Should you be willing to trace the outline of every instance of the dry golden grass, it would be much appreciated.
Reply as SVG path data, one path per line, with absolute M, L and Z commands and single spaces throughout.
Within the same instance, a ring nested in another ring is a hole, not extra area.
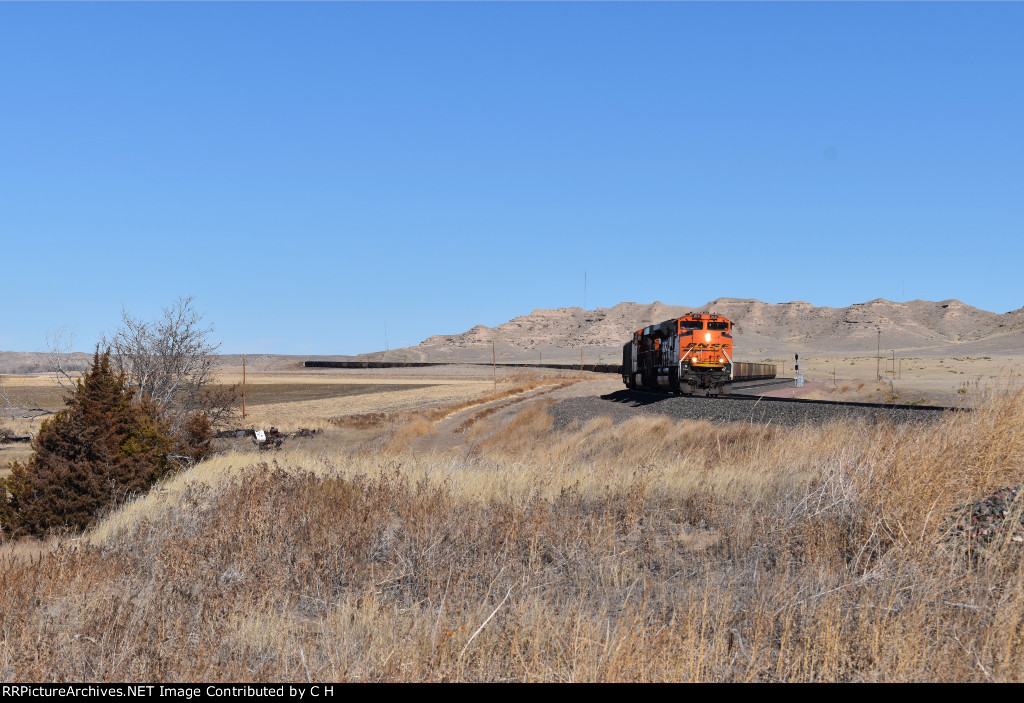
M 436 401 L 433 406 L 423 410 L 398 412 L 379 411 L 346 415 L 333 418 L 332 424 L 342 427 L 364 429 L 373 427 L 392 426 L 415 421 L 435 423 L 466 410 L 528 393 L 541 388 L 557 389 L 566 387 L 578 382 L 574 379 L 568 380 L 537 375 L 526 379 L 509 379 L 510 385 L 503 385 L 500 389 L 448 402 Z
M 213 458 L 113 513 L 79 540 L 0 559 L 0 678 L 7 680 L 305 680 L 305 665 L 315 680 L 720 681 L 1020 680 L 1024 674 L 1024 567 L 1013 542 L 969 560 L 946 536 L 954 508 L 1021 479 L 1024 468 L 1024 391 L 989 396 L 973 413 L 950 415 L 927 427 L 840 422 L 820 427 L 717 426 L 648 416 L 616 425 L 602 418 L 555 432 L 543 399 L 527 404 L 512 420 L 490 417 L 473 424 L 471 451 L 419 455 L 392 441 L 342 441 L 330 431 L 312 441 L 285 446 L 272 463 L 245 451 Z M 434 424 L 422 416 L 388 429 L 385 435 L 429 433 Z
M 459 403 L 472 403 L 492 389 L 492 382 L 478 379 L 439 379 L 426 382 L 422 380 L 345 377 L 328 378 L 275 375 L 253 381 L 254 391 L 260 399 L 258 404 L 247 407 L 246 426 L 306 427 L 324 429 L 334 424 L 352 424 L 359 427 L 358 418 L 369 416 L 391 417 L 403 413 L 431 413 L 437 408 Z M 340 388 L 350 385 L 364 385 L 375 392 L 327 395 L 321 389 L 334 385 Z M 288 391 L 288 385 L 307 387 L 316 391 L 303 397 L 300 391 Z M 276 395 L 280 400 L 275 399 L 274 388 L 282 389 Z
M 809 351 L 801 356 L 801 365 L 808 381 L 825 381 L 830 388 L 848 384 L 846 400 L 879 401 L 896 394 L 902 402 L 922 401 L 931 405 L 956 406 L 965 394 L 977 394 L 985 386 L 1020 377 L 1024 366 L 1024 359 L 1017 355 L 990 356 L 977 353 L 969 354 L 967 349 L 943 357 L 935 350 L 897 350 L 895 363 L 887 357 L 893 352 L 882 347 L 882 358 L 876 358 L 874 350 L 864 356 L 848 356 L 822 351 Z M 793 357 L 770 359 L 779 367 L 780 375 L 793 376 Z M 972 347 L 974 343 L 964 342 L 961 346 Z

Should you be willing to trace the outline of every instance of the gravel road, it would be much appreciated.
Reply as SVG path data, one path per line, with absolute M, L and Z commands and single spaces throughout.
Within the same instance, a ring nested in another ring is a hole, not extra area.
M 611 417 L 615 423 L 646 414 L 661 414 L 677 419 L 697 419 L 715 422 L 752 422 L 760 424 L 795 425 L 807 422 L 818 424 L 839 418 L 867 418 L 869 422 L 907 422 L 928 423 L 943 417 L 946 413 L 934 411 L 915 411 L 903 409 L 887 409 L 778 402 L 738 399 L 724 399 L 700 396 L 677 396 L 641 393 L 622 390 L 603 395 L 596 395 L 566 399 L 549 408 L 556 428 L 563 428 L 576 419 L 582 422 L 601 416 Z

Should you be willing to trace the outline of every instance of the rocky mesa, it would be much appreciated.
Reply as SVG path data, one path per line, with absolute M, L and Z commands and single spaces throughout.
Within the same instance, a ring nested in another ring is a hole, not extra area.
M 956 354 L 1015 354 L 1024 349 L 1024 308 L 1001 314 L 978 309 L 956 300 L 896 302 L 878 299 L 841 308 L 820 307 L 801 301 L 773 304 L 753 299 L 719 298 L 698 306 L 624 302 L 611 307 L 587 310 L 577 307 L 537 310 L 494 327 L 479 325 L 461 334 L 431 336 L 417 346 L 386 351 L 387 360 L 473 362 L 491 361 L 492 345 L 499 362 L 578 362 L 581 348 L 586 363 L 605 362 L 614 363 L 633 330 L 694 311 L 717 312 L 735 321 L 736 345 L 745 359 L 770 358 L 805 349 L 809 353 L 840 355 L 874 355 L 881 333 L 881 345 L 886 349 L 929 355 Z M 361 355 L 362 359 L 381 358 L 382 352 Z

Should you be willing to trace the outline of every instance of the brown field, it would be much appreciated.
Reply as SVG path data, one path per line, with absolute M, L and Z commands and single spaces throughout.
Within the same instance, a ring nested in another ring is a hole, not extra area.
M 9 398 L 12 402 L 22 406 L 36 406 L 51 409 L 63 408 L 65 392 L 52 376 L 32 375 L 34 376 L 0 376 L 0 383 Z
M 358 395 L 378 394 L 404 390 L 415 390 L 434 387 L 438 384 L 340 384 L 304 383 L 263 383 L 254 385 L 246 390 L 246 403 L 253 406 L 280 403 L 312 401 Z
M 935 405 L 954 406 L 968 396 L 976 396 L 990 388 L 1005 387 L 1007 382 L 1024 377 L 1024 359 L 1018 356 L 992 355 L 920 356 L 910 352 L 897 352 L 895 360 L 885 357 L 892 352 L 882 349 L 883 356 L 828 356 L 813 354 L 803 355 L 802 367 L 808 380 L 824 381 L 828 389 L 815 395 L 822 398 L 832 398 L 838 395 L 847 400 L 882 402 L 894 396 L 899 403 L 921 402 Z M 780 375 L 793 376 L 794 360 L 792 356 L 764 360 L 777 364 Z
M 36 410 L 24 411 L 19 408 L 40 408 L 44 410 L 56 411 L 63 407 L 65 392 L 51 376 L 0 376 L 0 426 L 5 427 L 17 434 L 34 434 L 38 429 L 43 417 Z M 13 461 L 24 462 L 31 456 L 31 447 L 27 444 L 18 443 L 14 444 L 0 444 L 0 477 L 6 474 L 8 464 Z M 5 399 L 15 405 L 19 409 L 7 409 Z M 22 417 L 23 414 L 38 417 Z
M 838 422 L 822 427 L 719 426 L 647 416 L 615 425 L 600 419 L 554 432 L 546 407 L 564 395 L 601 393 L 621 387 L 616 377 L 555 375 L 503 374 L 497 384 L 480 370 L 467 374 L 396 374 L 268 375 L 253 379 L 254 414 L 244 424 L 323 427 L 318 437 L 288 440 L 276 454 L 258 453 L 245 441 L 186 472 L 171 477 L 87 531 L 48 542 L 18 541 L 0 547 L 0 676 L 3 680 L 316 681 L 1019 681 L 1024 675 L 1024 574 L 1016 526 L 980 552 L 952 534 L 957 508 L 1020 480 L 1024 470 L 1024 392 L 1008 377 L 967 397 L 976 412 L 945 416 L 924 435 L 914 426 Z

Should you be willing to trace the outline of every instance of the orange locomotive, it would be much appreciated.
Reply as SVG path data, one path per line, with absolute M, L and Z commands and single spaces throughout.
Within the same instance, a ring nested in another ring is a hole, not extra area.
M 702 389 L 710 394 L 726 392 L 730 382 L 734 380 L 750 380 L 776 377 L 775 365 L 737 362 L 733 360 L 732 322 L 719 315 L 705 312 L 689 314 L 638 330 L 631 341 L 624 344 L 622 373 L 624 383 L 631 389 L 639 388 L 689 393 Z

